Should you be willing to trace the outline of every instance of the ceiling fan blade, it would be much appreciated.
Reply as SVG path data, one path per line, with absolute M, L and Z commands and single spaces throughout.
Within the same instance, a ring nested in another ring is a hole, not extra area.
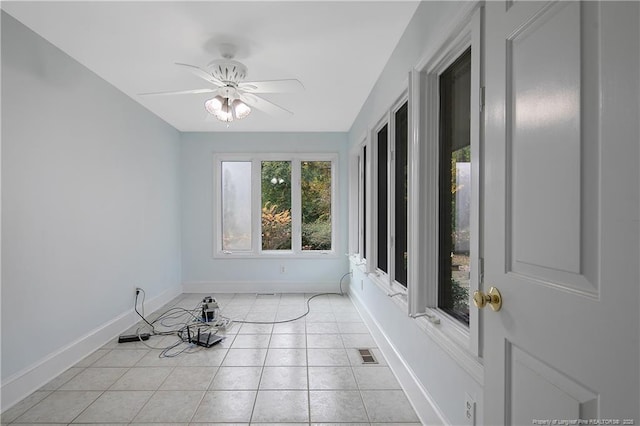
M 298 79 L 286 79 L 284 80 L 251 81 L 241 83 L 237 86 L 243 90 L 250 93 L 286 93 L 299 92 L 305 90 L 303 85 Z
M 240 97 L 242 101 L 243 101 L 251 107 L 262 111 L 273 116 L 286 117 L 293 115 L 293 112 L 279 106 L 257 95 L 250 93 L 243 93 Z
M 186 90 L 178 91 L 171 91 L 155 92 L 141 93 L 137 95 L 141 96 L 167 95 L 175 95 L 192 94 L 213 93 L 219 90 L 216 88 L 205 88 L 201 89 Z
M 223 83 L 217 79 L 211 74 L 204 70 L 199 67 L 193 65 L 181 63 L 174 63 L 187 69 L 192 73 L 197 76 L 219 87 L 225 86 Z

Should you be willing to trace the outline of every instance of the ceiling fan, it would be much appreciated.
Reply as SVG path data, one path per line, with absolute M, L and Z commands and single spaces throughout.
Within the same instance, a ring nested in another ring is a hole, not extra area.
M 161 92 L 141 93 L 142 96 L 194 94 L 211 93 L 215 95 L 204 103 L 205 110 L 221 121 L 229 122 L 247 117 L 253 108 L 257 109 L 274 116 L 291 116 L 292 112 L 258 95 L 265 93 L 298 92 L 305 89 L 302 83 L 296 79 L 253 81 L 245 81 L 247 74 L 247 67 L 239 61 L 233 60 L 232 56 L 226 55 L 221 59 L 215 60 L 209 63 L 205 69 L 192 65 L 181 63 L 175 63 L 211 84 L 213 87 L 189 90 Z

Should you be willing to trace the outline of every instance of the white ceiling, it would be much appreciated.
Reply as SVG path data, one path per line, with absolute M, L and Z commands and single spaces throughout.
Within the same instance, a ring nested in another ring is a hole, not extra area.
M 165 2 L 160 1 L 126 2 L 2 2 L 1 7 L 8 13 L 180 131 L 348 131 L 416 9 L 419 1 L 390 1 L 247 1 Z M 174 64 L 180 62 L 205 67 L 211 60 L 220 58 L 220 43 L 230 42 L 237 46 L 236 59 L 248 66 L 248 80 L 299 79 L 305 87 L 305 91 L 293 94 L 265 94 L 264 97 L 294 112 L 292 117 L 276 118 L 255 110 L 250 116 L 229 126 L 207 116 L 203 104 L 211 95 L 204 94 L 172 96 L 140 97 L 138 93 L 190 89 L 208 87 L 206 82 Z

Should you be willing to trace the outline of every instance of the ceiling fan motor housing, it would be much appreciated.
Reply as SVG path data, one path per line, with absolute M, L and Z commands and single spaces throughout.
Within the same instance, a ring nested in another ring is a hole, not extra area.
M 231 83 L 236 84 L 244 80 L 247 75 L 247 67 L 243 64 L 237 61 L 228 59 L 222 59 L 218 60 L 214 60 L 208 64 L 208 69 L 215 78 L 225 83 Z

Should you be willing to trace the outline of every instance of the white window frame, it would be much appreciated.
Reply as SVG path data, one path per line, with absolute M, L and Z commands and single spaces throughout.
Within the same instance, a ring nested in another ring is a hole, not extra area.
M 411 126 L 410 139 L 410 206 L 410 229 L 420 232 L 409 232 L 409 313 L 424 331 L 429 334 L 463 366 L 479 383 L 483 381 L 483 371 L 478 359 L 482 356 L 479 338 L 481 315 L 472 303 L 470 307 L 470 321 L 468 327 L 442 310 L 438 308 L 438 254 L 439 132 L 439 76 L 471 46 L 471 120 L 470 124 L 472 167 L 471 258 L 471 272 L 470 295 L 478 289 L 481 262 L 480 221 L 482 212 L 480 204 L 481 175 L 479 170 L 482 166 L 481 148 L 482 144 L 481 130 L 482 112 L 480 104 L 483 79 L 481 72 L 481 30 L 483 10 L 481 4 L 473 4 L 465 13 L 436 52 L 423 60 L 410 73 L 410 123 L 416 123 Z
M 337 197 L 339 157 L 337 153 L 276 153 L 272 154 L 254 153 L 250 154 L 242 153 L 213 154 L 213 258 L 288 258 L 331 257 L 336 258 L 338 254 L 336 233 L 338 228 L 339 201 Z M 261 235 L 261 165 L 262 161 L 291 161 L 291 191 L 292 250 L 262 250 Z M 301 243 L 302 239 L 301 230 L 301 165 L 302 161 L 331 161 L 331 173 L 331 250 L 302 250 Z M 252 162 L 251 191 L 251 216 L 252 232 L 251 251 L 231 251 L 222 249 L 222 216 L 221 212 L 222 202 L 221 165 L 224 161 L 248 161 Z
M 389 250 L 389 230 L 388 226 L 389 218 L 389 203 L 387 203 L 387 235 L 382 236 L 378 235 L 378 222 L 379 218 L 378 211 L 378 178 L 379 172 L 378 133 L 387 125 L 387 161 L 385 165 L 387 173 L 387 201 L 389 201 L 389 187 L 388 182 L 390 166 L 390 158 L 389 154 L 390 140 L 390 136 L 389 111 L 377 122 L 371 132 L 372 149 L 371 150 L 371 188 L 372 192 L 369 198 L 371 201 L 369 205 L 371 212 L 372 223 L 370 227 L 371 231 L 370 235 L 372 252 L 368 255 L 371 260 L 368 272 L 373 273 L 375 278 L 382 284 L 388 284 L 388 279 L 389 271 L 383 271 L 378 266 L 379 255 L 378 254 L 378 242 L 383 237 L 386 241 L 386 245 L 387 257 Z M 387 258 L 387 269 L 389 269 L 389 263 Z
M 411 121 L 409 119 L 411 114 L 408 90 L 408 87 L 392 106 L 389 112 L 389 139 L 390 161 L 388 184 L 389 188 L 389 200 L 388 211 L 389 222 L 388 226 L 389 238 L 388 256 L 389 262 L 389 279 L 391 290 L 401 289 L 406 295 L 408 287 L 409 274 L 407 272 L 407 281 L 406 286 L 395 280 L 396 272 L 395 249 L 397 240 L 396 229 L 396 211 L 395 207 L 396 197 L 396 170 L 397 166 L 396 143 L 396 122 L 395 118 L 397 113 L 406 102 L 407 106 L 407 148 L 409 148 L 410 140 Z M 409 251 L 409 242 L 408 238 L 409 230 L 409 225 L 407 222 L 407 251 Z M 407 154 L 408 162 L 410 153 L 408 150 Z M 410 175 L 407 173 L 407 180 L 410 180 Z
M 368 240 L 370 250 L 368 250 L 367 270 L 373 282 L 382 288 L 385 292 L 402 306 L 406 308 L 406 303 L 410 277 L 408 272 L 406 287 L 395 280 L 395 245 L 396 238 L 395 231 L 395 168 L 396 164 L 395 157 L 395 115 L 402 106 L 407 102 L 408 114 L 408 137 L 410 146 L 411 124 L 411 107 L 408 90 L 406 88 L 392 105 L 377 122 L 370 132 L 370 138 L 371 153 L 367 162 L 370 162 L 368 179 L 370 191 L 367 190 L 371 202 L 367 205 L 370 212 L 371 220 L 367 220 L 370 238 Z M 383 236 L 378 235 L 378 169 L 378 156 L 377 135 L 383 128 L 387 126 L 387 215 L 387 235 Z M 386 246 L 387 256 L 387 272 L 383 271 L 377 267 L 378 263 L 378 244 L 379 238 L 385 238 L 387 242 Z M 409 251 L 409 237 L 406 249 Z M 411 233 L 408 223 L 408 234 Z M 408 176 L 409 181 L 412 176 Z
M 370 152 L 369 141 L 367 136 L 363 136 L 360 143 L 352 150 L 351 159 L 351 171 L 350 178 L 351 182 L 350 186 L 351 190 L 350 197 L 350 224 L 358 224 L 350 227 L 350 255 L 355 264 L 360 267 L 365 266 L 362 270 L 366 271 L 366 266 L 367 261 L 364 253 L 370 253 L 368 247 L 365 247 L 365 234 L 369 235 L 365 225 L 369 225 L 369 219 L 364 217 L 369 215 L 369 207 L 365 211 L 363 207 L 368 200 L 364 199 L 365 195 L 369 194 L 369 189 L 364 187 L 369 185 L 369 179 L 365 179 L 370 168 L 369 164 L 371 160 L 370 155 L 365 160 L 364 151 Z M 368 244 L 370 238 L 366 238 Z

